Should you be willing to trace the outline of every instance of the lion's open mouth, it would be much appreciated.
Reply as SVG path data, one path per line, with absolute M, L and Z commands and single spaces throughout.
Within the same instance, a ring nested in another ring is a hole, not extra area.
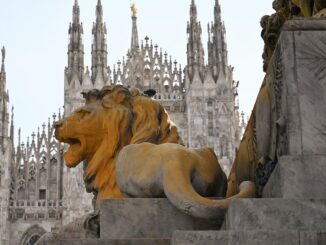
M 69 144 L 68 152 L 69 151 L 70 151 L 74 153 L 75 155 L 78 152 L 82 145 L 80 140 L 79 139 L 69 138 L 63 141 L 68 144 Z
M 81 144 L 80 140 L 75 138 L 68 138 L 66 139 L 62 139 L 62 141 L 70 145 L 70 146 L 78 144 Z
M 69 144 L 69 146 L 64 156 L 66 163 L 67 166 L 70 167 L 75 167 L 78 163 L 82 161 L 84 157 L 84 153 L 85 147 L 81 140 L 77 138 L 65 138 L 61 140 L 63 142 Z

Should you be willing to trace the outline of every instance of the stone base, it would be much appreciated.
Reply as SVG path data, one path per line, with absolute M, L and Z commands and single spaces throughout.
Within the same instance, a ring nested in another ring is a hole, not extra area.
M 174 230 L 218 230 L 223 222 L 224 216 L 219 220 L 204 220 L 195 218 L 183 213 L 177 209 L 165 198 L 152 199 L 138 198 L 132 198 L 128 199 L 110 199 L 106 200 L 101 203 L 101 239 L 113 239 L 156 238 L 161 239 L 163 238 L 170 239 Z
M 226 214 L 224 226 L 226 230 L 283 230 L 317 230 L 315 231 L 325 230 L 326 224 L 326 199 L 320 200 L 309 200 L 287 199 L 271 199 L 263 198 L 261 199 L 242 199 L 233 201 L 230 206 Z
M 254 230 L 249 231 L 176 231 L 173 236 L 171 245 L 217 245 L 262 245 L 260 244 L 269 245 L 300 245 L 304 244 L 315 245 L 322 245 L 326 244 L 326 231 L 319 232 L 311 231 L 302 231 L 280 230 L 274 231 Z
M 263 197 L 270 198 L 286 198 L 291 199 L 295 198 L 306 199 L 318 199 L 321 197 L 326 197 L 326 176 L 326 155 L 308 155 L 304 156 L 284 156 L 280 158 L 278 163 L 263 191 Z

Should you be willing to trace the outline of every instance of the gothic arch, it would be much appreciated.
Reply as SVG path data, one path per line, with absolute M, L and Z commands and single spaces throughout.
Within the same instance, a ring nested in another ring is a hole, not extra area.
M 46 230 L 40 226 L 38 225 L 33 225 L 25 231 L 20 241 L 19 245 L 33 245 L 38 241 L 40 237 L 46 233 Z

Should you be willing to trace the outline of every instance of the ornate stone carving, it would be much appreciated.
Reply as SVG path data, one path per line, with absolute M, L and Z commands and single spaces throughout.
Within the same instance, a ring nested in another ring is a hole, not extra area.
M 286 154 L 288 145 L 287 134 L 287 121 L 286 117 L 287 113 L 286 108 L 286 100 L 285 95 L 286 93 L 283 80 L 283 73 L 282 54 L 280 49 L 276 49 L 274 56 L 274 70 L 273 89 L 272 93 L 274 97 L 273 99 L 274 101 L 275 112 L 272 112 L 277 115 L 274 117 L 276 120 L 275 125 L 276 123 L 276 138 L 275 143 L 276 149 L 274 149 L 276 159 L 273 159 L 276 161 L 281 156 Z

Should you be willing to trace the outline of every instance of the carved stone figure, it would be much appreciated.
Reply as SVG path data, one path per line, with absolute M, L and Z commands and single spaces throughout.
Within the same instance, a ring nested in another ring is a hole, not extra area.
M 319 12 L 326 8 L 326 2 L 323 0 L 291 0 L 289 4 L 291 9 L 295 10 L 293 11 L 294 15 L 302 16 L 304 17 L 308 17 L 316 15 L 318 15 Z
M 288 5 L 285 0 L 275 0 L 273 3 L 273 8 L 277 12 L 270 16 L 267 15 L 263 16 L 260 23 L 263 30 L 262 31 L 261 36 L 265 43 L 263 55 L 262 54 L 263 60 L 263 70 L 266 72 L 269 62 L 272 56 L 275 49 L 278 38 L 282 27 L 284 23 L 290 16 L 290 10 Z
M 208 148 L 188 149 L 184 146 L 173 123 L 169 120 L 169 116 L 159 103 L 142 94 L 136 89 L 128 89 L 120 85 L 103 87 L 98 95 L 98 99 L 89 103 L 66 118 L 56 123 L 56 135 L 57 139 L 70 145 L 65 155 L 67 167 L 75 167 L 83 160 L 87 159 L 88 164 L 85 170 L 86 179 L 90 182 L 93 188 L 99 191 L 99 199 L 130 197 L 167 197 L 179 209 L 194 216 L 204 218 L 212 218 L 220 216 L 225 210 L 232 199 L 239 197 L 255 197 L 255 185 L 251 182 L 244 182 L 240 184 L 240 193 L 228 199 L 218 200 L 207 199 L 200 195 L 224 197 L 226 189 L 226 178 L 218 163 L 215 153 Z

